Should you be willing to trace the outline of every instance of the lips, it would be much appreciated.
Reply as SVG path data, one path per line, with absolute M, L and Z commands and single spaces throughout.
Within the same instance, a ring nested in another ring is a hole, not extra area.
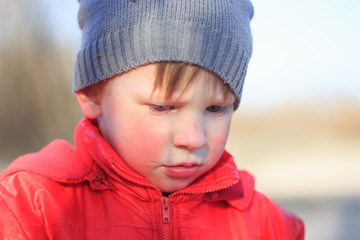
M 185 164 L 170 166 L 164 166 L 165 173 L 170 177 L 175 178 L 188 178 L 194 176 L 200 169 L 200 165 L 196 164 L 186 163 Z

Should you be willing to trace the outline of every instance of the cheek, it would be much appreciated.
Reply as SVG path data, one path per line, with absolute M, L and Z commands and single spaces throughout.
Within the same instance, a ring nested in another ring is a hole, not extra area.
M 209 141 L 210 142 L 212 147 L 211 150 L 214 153 L 212 154 L 220 155 L 223 153 L 228 137 L 230 126 L 230 122 L 228 123 L 224 123 L 219 129 L 212 131 Z
M 138 120 L 131 121 L 131 125 L 122 130 L 123 133 L 118 133 L 123 135 L 123 138 L 121 140 L 120 145 L 123 146 L 121 151 L 124 158 L 144 159 L 148 162 L 155 161 L 161 157 L 162 149 L 165 144 L 165 138 L 164 134 L 153 127 L 148 126 L 154 126 L 151 122 L 142 120 L 144 118 L 135 118 Z

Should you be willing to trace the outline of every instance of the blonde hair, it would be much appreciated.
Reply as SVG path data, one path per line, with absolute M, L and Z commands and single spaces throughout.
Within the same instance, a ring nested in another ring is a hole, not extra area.
M 198 66 L 181 62 L 158 62 L 157 65 L 157 74 L 154 85 L 153 92 L 159 89 L 165 89 L 165 98 L 170 98 L 175 92 L 180 91 L 180 93 L 184 93 L 188 88 L 194 80 L 200 71 L 205 69 Z M 219 87 L 223 95 L 224 99 L 226 99 L 232 95 L 234 95 L 232 91 L 229 86 L 225 84 L 221 78 L 212 73 L 207 70 L 205 70 L 209 76 L 206 78 L 208 85 L 208 90 L 213 90 Z M 211 92 L 214 94 L 214 91 Z
M 184 93 L 188 88 L 194 80 L 201 70 L 205 70 L 208 74 L 209 77 L 206 78 L 207 82 L 208 89 L 211 94 L 215 94 L 215 89 L 219 88 L 224 98 L 224 101 L 230 97 L 235 96 L 229 86 L 225 84 L 221 78 L 207 70 L 204 69 L 198 66 L 181 62 L 157 62 L 156 65 L 156 77 L 152 93 L 160 89 L 165 90 L 165 98 L 170 98 L 175 92 L 180 91 L 180 94 Z M 79 91 L 95 101 L 99 101 L 98 100 L 103 88 L 107 81 L 112 81 L 110 80 L 116 77 L 112 77 L 112 78 L 104 80 L 79 90 Z M 234 101 L 234 109 L 236 109 L 238 105 L 238 101 Z

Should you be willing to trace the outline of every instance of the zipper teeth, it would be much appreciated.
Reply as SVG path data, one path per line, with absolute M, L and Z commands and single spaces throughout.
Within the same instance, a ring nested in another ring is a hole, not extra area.
M 228 188 L 234 185 L 238 182 L 238 178 L 237 180 L 235 180 L 228 184 L 219 188 L 211 189 L 212 190 L 200 191 L 193 191 L 195 192 L 187 191 L 181 191 L 170 194 L 170 196 L 178 195 L 183 194 L 199 194 L 210 193 L 223 190 Z
M 199 194 L 210 193 L 223 190 L 232 186 L 238 182 L 239 180 L 240 179 L 235 179 L 237 180 L 234 180 L 230 183 L 222 187 L 204 191 L 192 191 L 194 192 L 188 191 L 179 191 L 171 193 L 169 196 L 174 196 L 182 194 Z M 151 188 L 156 190 L 161 196 L 162 194 L 161 190 L 154 186 L 149 184 L 141 183 L 143 182 L 138 182 L 130 178 L 126 177 L 122 174 L 121 173 L 118 167 L 112 162 L 111 161 L 111 166 L 117 174 L 123 178 L 124 179 L 135 184 L 142 186 Z
M 120 169 L 112 162 L 111 165 L 112 169 L 120 176 L 124 179 L 128 181 L 141 186 L 148 187 L 154 189 L 160 193 L 160 195 L 162 195 L 161 190 L 157 188 L 152 185 L 143 183 L 142 182 L 138 182 L 132 179 L 127 177 L 122 174 Z

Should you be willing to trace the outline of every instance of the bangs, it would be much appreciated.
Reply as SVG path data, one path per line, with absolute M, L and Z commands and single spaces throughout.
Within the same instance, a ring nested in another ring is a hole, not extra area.
M 202 70 L 206 71 L 206 82 L 204 91 L 206 91 L 213 95 L 212 97 L 214 98 L 217 91 L 219 89 L 223 96 L 224 101 L 228 100 L 230 97 L 235 96 L 230 88 L 225 84 L 221 78 L 210 72 L 198 66 L 181 62 L 159 62 L 157 64 L 156 77 L 154 85 L 153 92 L 160 89 L 165 91 L 165 98 L 168 99 L 172 97 L 175 92 L 179 92 L 181 96 L 189 87 L 198 74 Z M 234 104 L 234 108 L 239 104 L 235 100 Z

